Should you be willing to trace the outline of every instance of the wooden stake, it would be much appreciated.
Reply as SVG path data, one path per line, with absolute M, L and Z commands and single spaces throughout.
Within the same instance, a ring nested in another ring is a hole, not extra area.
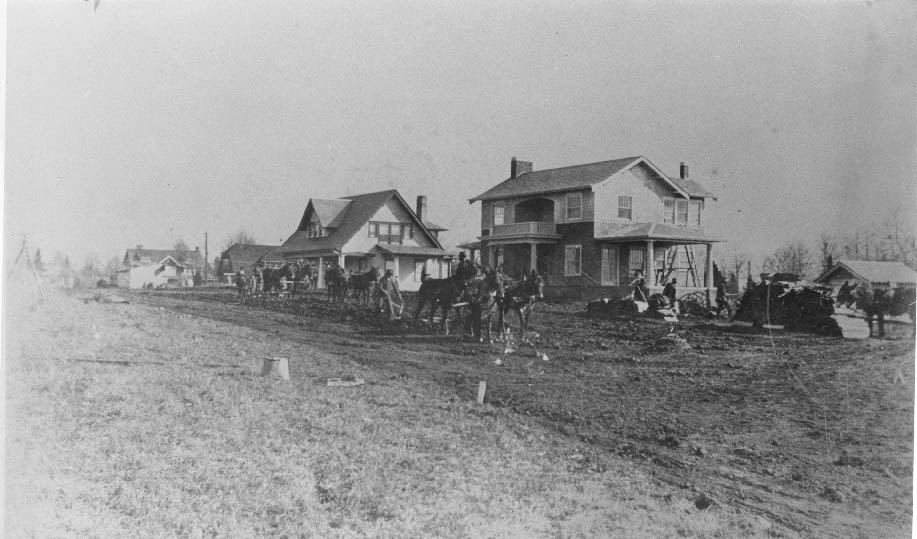
M 486 381 L 480 381 L 479 383 L 477 399 L 478 404 L 483 404 L 486 391 Z
M 278 376 L 284 380 L 290 380 L 288 365 L 288 359 L 279 357 L 268 357 L 264 359 L 261 375 L 264 376 L 271 375 Z

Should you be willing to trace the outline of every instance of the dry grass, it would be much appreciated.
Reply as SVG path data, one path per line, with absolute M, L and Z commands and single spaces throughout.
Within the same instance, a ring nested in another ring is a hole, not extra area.
M 7 311 L 4 362 L 7 386 L 6 537 L 724 537 L 785 536 L 786 532 L 765 520 L 720 506 L 698 511 L 685 492 L 662 486 L 636 470 L 626 460 L 573 441 L 507 411 L 468 402 L 429 381 L 398 376 L 262 332 L 139 305 L 83 304 L 71 298 L 53 295 L 39 310 Z M 289 356 L 291 381 L 259 377 L 262 357 Z M 325 379 L 346 375 L 367 379 L 367 385 L 353 388 L 326 387 Z

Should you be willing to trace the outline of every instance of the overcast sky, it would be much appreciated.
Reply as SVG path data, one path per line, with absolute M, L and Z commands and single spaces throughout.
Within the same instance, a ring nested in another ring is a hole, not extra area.
M 895 210 L 917 214 L 917 5 L 913 2 L 568 2 L 321 2 L 253 0 L 102 0 L 94 13 L 90 1 L 8 1 L 5 240 L 16 244 L 24 232 L 48 260 L 57 251 L 79 260 L 92 251 L 105 260 L 137 244 L 168 249 L 179 239 L 200 247 L 209 231 L 211 260 L 230 234 L 244 228 L 261 243 L 280 243 L 295 230 L 309 197 L 330 198 L 397 187 L 408 201 L 428 194 L 430 218 L 451 230 L 444 236 L 447 247 L 479 235 L 480 205 L 466 202 L 508 176 L 511 156 L 533 161 L 536 170 L 642 155 L 673 176 L 685 160 L 695 178 L 720 197 L 707 211 L 708 229 L 748 252 L 765 253 L 790 239 L 814 240 L 820 232 L 872 224 Z

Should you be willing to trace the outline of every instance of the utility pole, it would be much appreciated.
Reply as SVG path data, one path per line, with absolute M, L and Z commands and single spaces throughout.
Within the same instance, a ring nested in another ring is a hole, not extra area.
M 208 234 L 209 233 L 205 232 L 205 248 L 204 263 L 205 261 L 204 268 L 204 277 L 203 284 L 206 284 L 207 282 L 209 271 L 208 272 L 209 266 L 208 241 Z

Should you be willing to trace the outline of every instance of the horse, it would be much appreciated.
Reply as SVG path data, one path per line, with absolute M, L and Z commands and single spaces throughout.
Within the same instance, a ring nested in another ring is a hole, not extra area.
M 286 264 L 278 268 L 265 268 L 261 269 L 262 283 L 262 292 L 265 294 L 287 292 L 286 282 L 295 280 L 295 270 L 293 264 Z
M 301 266 L 297 273 L 297 277 L 301 279 L 304 286 L 305 291 L 316 289 L 317 273 L 316 269 L 312 264 L 308 262 Z
M 851 286 L 849 281 L 845 281 L 841 286 L 835 299 L 835 301 L 839 306 L 850 307 L 855 303 L 856 299 L 854 295 L 854 291 L 858 286 L 860 282 L 854 282 Z
M 353 275 L 349 279 L 349 286 L 352 291 L 357 304 L 369 304 L 372 298 L 372 294 L 380 278 L 380 273 L 377 267 L 373 267 L 365 272 Z
M 520 323 L 520 338 L 524 339 L 530 315 L 536 301 L 543 298 L 543 292 L 545 284 L 544 278 L 540 274 L 533 270 L 528 277 L 507 287 L 498 307 L 500 328 L 503 335 L 508 335 L 509 329 L 506 324 L 506 315 L 511 309 L 517 313 Z
M 429 321 L 431 325 L 437 308 L 441 308 L 442 316 L 441 327 L 448 336 L 448 328 L 447 321 L 449 312 L 457 303 L 461 303 L 461 298 L 469 281 L 476 277 L 479 272 L 478 268 L 473 266 L 459 268 L 454 275 L 441 279 L 428 279 L 424 267 L 421 277 L 423 281 L 418 291 L 417 304 L 414 315 L 415 326 L 419 320 L 421 312 L 426 304 L 430 304 Z
M 337 265 L 327 264 L 324 278 L 327 291 L 327 300 L 330 302 L 343 302 L 346 294 L 347 284 L 346 273 L 344 269 Z

